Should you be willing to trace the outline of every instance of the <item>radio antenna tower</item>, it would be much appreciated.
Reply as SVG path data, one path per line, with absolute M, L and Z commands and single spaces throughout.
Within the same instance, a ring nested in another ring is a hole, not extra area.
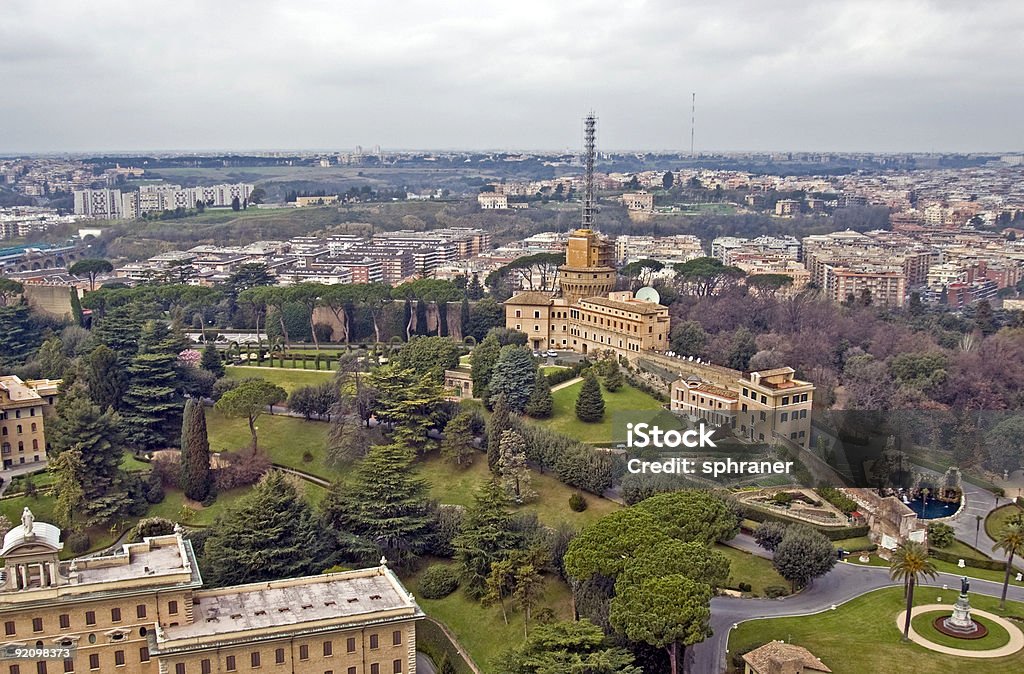
M 692 94 L 691 113 L 691 128 L 690 157 L 693 158 L 694 156 L 694 140 L 695 118 L 695 97 L 696 95 L 694 91 Z
M 593 111 L 585 117 L 584 127 L 585 155 L 584 159 L 585 167 L 585 179 L 582 215 L 582 228 L 587 229 L 593 229 L 595 212 L 594 195 L 595 142 L 596 136 L 596 117 Z

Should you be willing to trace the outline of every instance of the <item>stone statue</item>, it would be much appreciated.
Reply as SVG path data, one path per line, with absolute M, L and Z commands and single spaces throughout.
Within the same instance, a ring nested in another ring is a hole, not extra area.
M 969 583 L 968 577 L 964 576 L 961 580 L 961 595 L 967 595 L 969 591 L 970 584 Z
M 33 533 L 34 516 L 28 507 L 24 507 L 21 520 L 23 528 L 23 534 L 27 536 Z

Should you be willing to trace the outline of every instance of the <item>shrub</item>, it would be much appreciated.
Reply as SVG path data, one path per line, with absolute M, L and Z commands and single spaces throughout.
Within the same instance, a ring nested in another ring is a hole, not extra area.
M 459 533 L 464 516 L 465 508 L 459 505 L 441 504 L 437 510 L 437 526 L 431 553 L 437 556 L 450 558 L 454 556 L 455 552 L 453 545 L 453 540 Z
M 772 499 L 776 504 L 783 505 L 787 505 L 792 502 L 794 498 L 792 494 L 786 491 L 781 491 L 773 495 Z
M 570 509 L 574 512 L 581 512 L 585 511 L 587 507 L 587 503 L 583 496 L 577 492 L 570 495 L 568 502 Z
M 773 585 L 765 587 L 765 596 L 769 598 L 776 598 L 788 596 L 790 593 L 786 587 Z
M 164 487 L 171 488 L 180 488 L 181 461 L 176 456 L 163 453 L 155 455 L 151 462 L 152 468 L 152 475 L 159 480 Z
M 216 499 L 216 493 L 211 490 L 206 497 L 202 500 L 201 505 L 205 508 L 211 507 L 215 503 Z
M 77 554 L 81 554 L 87 551 L 91 545 L 91 541 L 88 535 L 82 531 L 72 531 L 67 537 L 65 542 L 70 550 Z
M 752 591 L 752 585 L 749 583 L 742 582 L 738 584 L 738 590 L 742 592 L 748 592 L 748 593 Z
M 172 521 L 159 517 L 153 517 L 140 520 L 129 537 L 129 541 L 141 541 L 143 538 L 170 534 L 174 532 L 175 525 Z
M 302 454 L 302 459 L 303 463 L 309 463 L 313 461 L 313 455 L 308 449 Z
M 221 453 L 222 466 L 214 471 L 214 479 L 216 490 L 221 492 L 240 487 L 249 486 L 256 483 L 271 467 L 270 460 L 263 453 L 252 454 L 247 451 L 243 454 L 233 453 Z
M 950 525 L 940 522 L 933 522 L 928 524 L 927 530 L 929 543 L 933 546 L 939 548 L 947 548 L 952 544 L 955 538 L 955 534 L 954 530 Z
M 834 487 L 822 487 L 816 490 L 819 495 L 842 512 L 848 515 L 858 509 L 857 503 Z
M 420 580 L 420 594 L 427 599 L 442 599 L 458 589 L 459 581 L 457 573 L 450 566 L 434 565 L 427 568 L 423 573 Z

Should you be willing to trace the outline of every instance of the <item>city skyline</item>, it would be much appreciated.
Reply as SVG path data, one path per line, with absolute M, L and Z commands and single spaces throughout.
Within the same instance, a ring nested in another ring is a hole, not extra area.
M 852 3 L 822 7 L 794 2 L 768 8 L 753 2 L 680 7 L 654 1 L 611 7 L 586 2 L 550 7 L 454 5 L 442 16 L 417 5 L 341 9 L 322 2 L 291 9 L 270 3 L 222 4 L 199 13 L 200 3 L 146 3 L 141 5 L 10 2 L 0 10 L 0 78 L 6 83 L 0 111 L 9 132 L 0 142 L 0 153 L 185 151 L 206 149 L 382 147 L 386 148 L 578 150 L 578 120 L 591 108 L 601 116 L 600 150 L 689 151 L 691 93 L 697 91 L 696 151 L 953 152 L 1020 150 L 1020 125 L 1014 115 L 1022 103 L 1017 36 L 1024 27 L 1024 9 L 1010 2 L 987 5 L 984 12 L 946 2 Z M 101 20 L 103 31 L 81 30 Z

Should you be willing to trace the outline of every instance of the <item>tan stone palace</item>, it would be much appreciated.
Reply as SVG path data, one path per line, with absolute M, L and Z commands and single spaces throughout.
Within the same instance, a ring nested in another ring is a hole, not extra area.
M 415 674 L 415 622 L 423 615 L 415 600 L 386 565 L 360 570 L 205 590 L 190 542 L 178 532 L 125 545 L 118 553 L 60 561 L 60 529 L 50 524 L 35 521 L 27 507 L 20 523 L 5 536 L 0 554 L 5 563 L 0 580 L 0 621 L 5 639 L 0 646 L 0 674 L 51 674 L 63 672 L 122 672 L 126 674 L 218 674 L 224 672 L 262 672 L 269 674 Z M 11 658 L 16 649 L 50 649 L 48 657 Z
M 613 292 L 616 276 L 613 261 L 612 243 L 591 229 L 577 229 L 569 238 L 566 251 L 566 263 L 559 268 L 557 292 L 522 292 L 504 302 L 506 327 L 526 333 L 529 339 L 528 345 L 535 350 L 569 350 L 585 354 L 611 350 L 628 357 L 644 351 L 665 351 L 669 343 L 669 316 L 667 308 L 657 303 L 634 298 L 630 292 Z

